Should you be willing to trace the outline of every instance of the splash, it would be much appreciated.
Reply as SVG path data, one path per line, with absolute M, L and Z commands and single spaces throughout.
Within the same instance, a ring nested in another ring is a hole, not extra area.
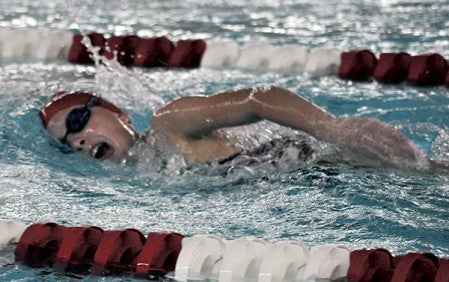
M 83 38 L 82 42 L 92 55 L 95 65 L 95 84 L 98 92 L 103 96 L 113 100 L 119 100 L 121 105 L 127 108 L 146 108 L 141 106 L 143 102 L 146 103 L 148 108 L 153 109 L 164 103 L 164 100 L 158 95 L 149 89 L 149 86 L 145 85 L 139 78 L 143 73 L 139 69 L 132 70 L 127 68 L 119 63 L 117 59 L 117 54 L 115 51 L 113 58 L 109 59 L 100 54 L 100 47 L 96 46 L 93 46 L 89 38 L 86 33 L 82 31 Z
M 118 54 L 114 51 L 113 58 L 109 59 L 100 53 L 101 48 L 93 45 L 90 39 L 87 35 L 88 31 L 82 27 L 77 19 L 79 15 L 84 14 L 83 11 L 93 7 L 93 1 L 83 1 L 84 3 L 80 5 L 81 9 L 72 17 L 70 26 L 74 29 L 79 31 L 83 37 L 82 42 L 90 53 L 95 65 L 95 91 L 105 98 L 114 101 L 118 101 L 121 106 L 127 109 L 149 110 L 153 110 L 165 102 L 165 101 L 138 77 L 143 75 L 142 70 L 136 69 L 133 70 L 121 65 L 117 60 Z M 106 45 L 106 50 L 110 47 Z
M 435 139 L 432 144 L 432 150 L 437 158 L 440 158 L 449 160 L 449 129 L 445 128 L 447 129 L 440 129 L 438 135 Z

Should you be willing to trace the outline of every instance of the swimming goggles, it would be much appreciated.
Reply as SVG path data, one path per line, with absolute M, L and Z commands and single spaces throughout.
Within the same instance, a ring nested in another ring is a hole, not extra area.
M 88 102 L 82 107 L 73 109 L 68 115 L 66 119 L 66 132 L 63 138 L 59 139 L 60 143 L 58 145 L 58 149 L 64 153 L 69 153 L 74 152 L 70 146 L 67 142 L 67 138 L 69 134 L 73 134 L 78 133 L 82 131 L 89 121 L 92 113 L 91 108 L 97 105 L 96 100 L 96 96 L 90 98 Z

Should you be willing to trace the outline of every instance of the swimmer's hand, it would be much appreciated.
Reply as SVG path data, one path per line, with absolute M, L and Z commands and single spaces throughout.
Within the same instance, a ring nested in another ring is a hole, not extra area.
M 332 135 L 329 141 L 337 145 L 341 145 L 358 154 L 375 162 L 384 167 L 392 167 L 409 171 L 421 171 L 429 169 L 429 162 L 425 154 L 405 136 L 400 132 L 377 120 L 354 117 L 340 117 L 335 119 L 335 123 L 330 128 L 330 132 L 327 139 Z

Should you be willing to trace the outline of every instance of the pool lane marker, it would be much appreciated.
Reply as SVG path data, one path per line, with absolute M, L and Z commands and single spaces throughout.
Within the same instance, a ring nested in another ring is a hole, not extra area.
M 429 252 L 410 252 L 406 254 L 394 256 L 387 250 L 382 248 L 351 250 L 344 246 L 329 244 L 313 246 L 309 248 L 298 242 L 282 241 L 271 244 L 252 237 L 243 237 L 228 241 L 213 235 L 198 235 L 187 237 L 175 232 L 150 232 L 146 238 L 138 229 L 104 230 L 95 226 L 66 226 L 51 222 L 36 223 L 26 227 L 23 223 L 13 220 L 0 221 L 0 246 L 4 247 L 15 242 L 15 261 L 34 268 L 52 267 L 55 271 L 77 273 L 83 275 L 115 275 L 123 273 L 143 278 L 166 277 L 179 281 L 198 280 L 216 280 L 220 282 L 250 280 L 263 282 L 298 281 L 307 281 L 321 279 L 349 279 L 349 281 L 449 281 L 449 258 L 440 258 Z
M 449 67 L 446 59 L 437 53 L 411 55 L 405 52 L 395 52 L 381 53 L 378 58 L 372 51 L 366 49 L 358 50 L 342 51 L 335 48 L 322 47 L 314 48 L 309 51 L 303 46 L 296 44 L 277 46 L 265 43 L 252 43 L 241 47 L 233 41 L 205 41 L 201 39 L 185 39 L 174 42 L 164 36 L 156 37 L 141 37 L 134 35 L 105 35 L 94 31 L 84 36 L 66 31 L 43 31 L 33 28 L 0 28 L 0 57 L 29 59 L 35 58 L 48 60 L 63 59 L 75 64 L 91 64 L 100 57 L 116 60 L 123 65 L 143 67 L 192 68 L 204 67 L 215 68 L 236 68 L 295 73 L 305 72 L 314 75 L 336 75 L 344 80 L 355 81 L 375 81 L 388 84 L 405 82 L 417 86 L 426 86 L 449 85 Z M 86 46 L 86 40 L 90 40 L 90 44 L 95 50 L 96 58 Z
M 15 220 L 0 220 L 0 249 L 1 249 L 10 244 L 16 244 L 20 238 L 20 237 L 27 228 L 27 226 L 23 223 L 19 221 Z
M 181 250 L 184 237 L 183 235 L 175 232 L 150 232 L 147 237 L 145 244 L 136 258 L 135 267 L 135 271 L 137 274 L 144 275 L 151 273 L 158 276 L 162 276 L 172 271 L 175 269 L 179 254 Z
M 193 235 L 195 236 L 185 238 L 182 242 L 182 248 L 175 266 L 174 279 L 180 281 L 187 281 L 188 279 L 197 280 L 201 280 L 211 278 L 218 278 L 219 273 L 223 259 L 223 255 L 226 248 L 226 243 L 224 239 L 214 235 Z

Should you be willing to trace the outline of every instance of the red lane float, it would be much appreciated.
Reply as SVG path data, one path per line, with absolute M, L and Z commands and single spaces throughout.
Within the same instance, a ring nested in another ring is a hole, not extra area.
M 350 257 L 350 266 L 348 270 L 348 278 L 349 278 L 355 281 L 365 282 L 374 281 L 390 281 L 393 271 L 393 258 L 388 250 L 379 248 L 380 249 L 362 250 L 355 250 L 351 252 Z
M 381 53 L 376 68 L 375 68 L 373 76 L 376 81 L 383 83 L 398 83 L 403 82 L 407 78 L 408 70 L 410 65 L 411 57 L 408 53 L 402 52 L 398 53 Z
M 50 222 L 33 224 L 26 228 L 18 241 L 15 251 L 15 260 L 32 267 L 43 267 L 52 266 L 58 271 L 74 271 L 83 270 L 85 274 L 104 275 L 117 270 L 135 273 L 139 276 L 161 276 L 169 274 L 177 280 L 184 281 L 191 279 L 217 279 L 221 282 L 231 281 L 235 279 L 248 278 L 262 282 L 275 282 L 287 280 L 298 281 L 320 279 L 345 279 L 349 281 L 389 281 L 393 282 L 406 281 L 410 282 L 417 281 L 449 282 L 449 258 L 439 258 L 432 254 L 412 252 L 394 257 L 387 249 L 364 249 L 351 251 L 343 246 L 330 244 L 314 246 L 310 248 L 296 242 L 283 241 L 273 244 L 268 244 L 258 239 L 247 237 L 238 238 L 227 242 L 221 238 L 211 235 L 197 235 L 187 239 L 179 233 L 167 232 L 152 232 L 146 237 L 137 229 L 111 230 L 104 230 L 96 226 L 68 227 Z M 3 238 L 9 236 L 0 232 Z
M 433 54 L 427 54 L 423 55 L 413 56 L 411 60 L 407 78 L 407 81 L 412 84 L 424 86 L 439 85 L 443 84 L 446 76 L 447 68 L 448 70 L 447 61 L 440 55 L 435 53 Z
M 92 272 L 95 274 L 100 274 L 108 268 L 128 271 L 132 271 L 135 258 L 143 246 L 146 242 L 144 235 L 139 231 L 135 229 L 126 229 L 124 230 L 113 230 L 104 232 L 99 245 L 95 253 Z
M 63 271 L 71 265 L 77 267 L 92 264 L 95 253 L 100 243 L 103 233 L 103 229 L 93 226 L 89 227 L 67 227 L 64 232 L 59 249 L 56 256 L 54 267 L 60 271 Z
M 120 64 L 127 66 L 154 67 L 163 66 L 189 68 L 196 68 L 200 66 L 201 60 L 206 49 L 206 42 L 200 39 L 192 40 L 180 40 L 175 44 L 166 37 L 142 38 L 134 35 L 118 36 L 112 36 L 107 40 L 102 34 L 96 33 L 90 33 L 86 35 L 90 39 L 92 47 L 100 47 L 98 54 L 110 60 L 115 58 Z M 74 35 L 72 44 L 69 50 L 68 59 L 70 62 L 80 64 L 90 64 L 94 63 L 91 52 L 83 42 L 83 35 Z
M 131 36 L 113 36 L 108 39 L 105 49 L 104 55 L 107 59 L 111 60 L 115 58 L 119 63 L 123 65 L 128 66 L 132 65 L 135 55 L 135 51 L 141 40 L 138 36 L 129 35 Z
M 147 238 L 138 230 L 132 229 L 104 231 L 100 228 L 94 226 L 78 227 L 68 227 L 54 223 L 38 223 L 29 226 L 23 233 L 18 242 L 15 251 L 16 260 L 32 267 L 52 266 L 59 271 L 81 267 L 85 269 L 90 268 L 90 274 L 103 274 L 110 270 L 133 271 L 141 275 L 151 274 L 160 276 L 175 270 L 176 261 L 181 249 L 181 242 L 183 238 L 182 234 L 168 232 L 160 233 L 150 233 Z
M 434 255 L 430 253 L 409 253 L 402 256 L 396 256 L 394 259 L 395 266 L 393 275 L 390 282 L 411 281 L 433 281 L 435 276 L 438 269 L 438 258 Z
M 434 279 L 434 282 L 449 282 L 449 259 L 439 259 L 439 266 L 438 271 Z
M 168 38 L 164 37 L 156 37 L 154 38 L 142 38 L 139 43 L 136 47 L 135 51 L 133 64 L 137 66 L 144 67 L 154 67 L 167 66 L 169 59 L 174 47 L 174 45 Z
M 412 85 L 421 86 L 433 86 L 445 84 L 449 86 L 449 80 L 448 63 L 444 57 L 436 53 L 411 56 L 405 52 L 395 53 L 381 53 L 379 60 L 377 60 L 373 53 L 368 50 L 355 50 L 348 52 L 341 53 L 341 62 L 338 73 L 339 78 L 356 81 L 367 81 L 372 78 L 381 83 L 399 83 L 405 81 Z
M 341 63 L 338 71 L 338 75 L 340 78 L 357 81 L 364 81 L 368 79 L 372 76 L 377 65 L 377 60 L 375 56 L 371 51 L 367 50 L 356 50 L 348 52 L 343 52 L 341 55 Z
M 75 64 L 93 64 L 94 60 L 92 59 L 92 55 L 86 46 L 83 42 L 84 36 L 80 34 L 73 35 L 73 40 L 68 53 L 68 61 Z M 94 47 L 99 47 L 100 49 L 98 52 L 99 56 L 104 54 L 105 39 L 103 35 L 99 33 L 91 33 L 86 36 L 90 40 L 90 44 Z
M 54 262 L 61 243 L 63 239 L 66 227 L 53 223 L 39 223 L 30 226 L 25 230 L 16 246 L 15 253 L 16 260 L 21 261 L 32 267 L 42 267 L 47 263 L 52 263 Z
M 350 264 L 347 277 L 349 281 L 358 281 L 362 282 L 375 281 L 383 281 L 400 282 L 404 281 L 411 282 L 427 281 L 442 282 L 449 282 L 449 259 L 439 259 L 434 255 L 430 253 L 421 253 L 413 252 L 403 255 L 393 257 L 388 250 L 382 249 L 365 249 L 363 250 L 355 250 L 351 252 L 350 259 Z
M 136 259 L 136 273 L 141 274 L 165 274 L 175 269 L 177 260 L 182 247 L 181 243 L 184 237 L 184 236 L 178 233 L 156 232 L 150 232 L 147 238 L 147 242 L 143 247 L 140 253 Z
M 200 66 L 201 59 L 206 49 L 206 43 L 202 40 L 182 40 L 178 41 L 169 58 L 168 66 L 175 67 L 192 68 L 196 68 Z

